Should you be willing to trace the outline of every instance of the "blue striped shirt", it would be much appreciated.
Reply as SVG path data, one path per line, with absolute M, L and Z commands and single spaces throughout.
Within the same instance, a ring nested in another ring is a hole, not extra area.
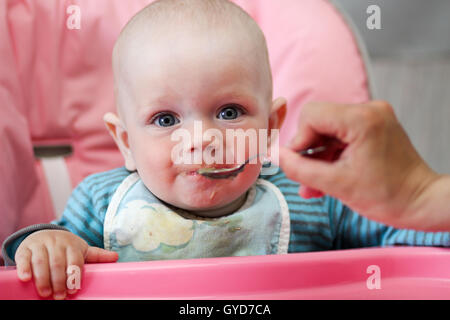
M 304 199 L 298 195 L 299 184 L 287 178 L 281 170 L 275 175 L 261 177 L 278 187 L 286 199 L 290 214 L 291 228 L 288 252 L 301 252 L 393 245 L 438 246 L 450 247 L 450 232 L 425 232 L 395 228 L 372 221 L 360 215 L 341 203 L 340 201 L 328 196 L 311 199 Z M 91 245 L 103 248 L 103 224 L 109 203 L 118 186 L 131 173 L 123 167 L 105 172 L 90 175 L 75 188 L 68 202 L 61 219 L 52 223 L 62 226 L 81 237 Z

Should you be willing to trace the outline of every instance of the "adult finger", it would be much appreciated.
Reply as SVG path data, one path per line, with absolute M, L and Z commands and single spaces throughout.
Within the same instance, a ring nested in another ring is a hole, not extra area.
M 301 197 L 306 199 L 315 198 L 319 198 L 324 196 L 324 193 L 318 190 L 301 185 L 298 192 Z
M 354 137 L 350 134 L 357 123 L 356 119 L 358 111 L 362 108 L 360 105 L 340 105 L 328 103 L 308 103 L 302 107 L 299 117 L 299 122 L 296 135 L 289 144 L 289 148 L 296 150 L 307 148 L 317 143 L 324 136 L 334 138 L 346 144 L 351 142 Z
M 327 162 L 319 160 L 311 159 L 302 156 L 288 148 L 284 147 L 280 147 L 280 166 L 288 178 L 308 187 L 317 190 L 328 190 L 325 192 L 330 193 L 333 189 L 342 179 L 343 173 L 338 162 Z

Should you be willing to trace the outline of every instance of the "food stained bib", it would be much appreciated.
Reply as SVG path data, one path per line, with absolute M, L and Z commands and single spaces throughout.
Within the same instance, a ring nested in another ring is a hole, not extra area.
M 104 224 L 104 248 L 119 253 L 119 261 L 139 261 L 173 259 L 184 259 L 229 256 L 243 256 L 287 253 L 290 230 L 289 211 L 286 201 L 278 188 L 266 180 L 258 179 L 252 187 L 248 190 L 245 203 L 235 212 L 229 215 L 216 218 L 207 218 L 195 216 L 183 210 L 167 206 L 150 192 L 139 177 L 137 173 L 133 173 L 120 184 L 113 196 L 106 213 Z

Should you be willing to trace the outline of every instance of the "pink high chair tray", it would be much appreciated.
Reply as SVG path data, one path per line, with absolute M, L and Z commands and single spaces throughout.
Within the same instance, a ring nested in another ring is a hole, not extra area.
M 69 298 L 82 299 L 450 299 L 450 249 L 413 247 L 375 248 L 264 256 L 216 258 L 128 263 L 98 264 L 86 265 L 80 291 Z M 18 280 L 15 268 L 6 268 L 0 271 L 0 299 L 39 299 L 32 283 L 23 283 Z

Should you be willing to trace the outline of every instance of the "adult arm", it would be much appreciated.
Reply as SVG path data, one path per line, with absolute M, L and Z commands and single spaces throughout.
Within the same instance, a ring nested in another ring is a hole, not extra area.
M 311 103 L 304 106 L 301 110 L 297 134 L 288 148 L 280 148 L 280 165 L 288 177 L 302 184 L 299 193 L 304 197 L 311 197 L 317 190 L 339 199 L 348 206 L 368 218 L 394 227 L 427 231 L 450 231 L 450 176 L 439 174 L 430 169 L 414 148 L 409 138 L 397 119 L 391 106 L 384 101 L 374 101 L 361 105 L 340 105 L 328 103 Z M 324 136 L 340 143 L 334 145 L 345 145 L 345 149 L 332 161 L 323 161 L 298 155 L 295 151 L 322 143 Z

